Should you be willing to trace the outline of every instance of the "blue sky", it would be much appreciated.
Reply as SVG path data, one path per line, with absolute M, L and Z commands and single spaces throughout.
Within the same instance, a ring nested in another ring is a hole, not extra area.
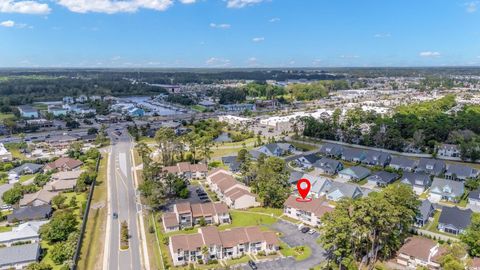
M 35 0 L 31 1 L 15 0 L 0 0 L 0 67 L 263 67 L 426 66 L 480 65 L 480 0 L 249 0 Z

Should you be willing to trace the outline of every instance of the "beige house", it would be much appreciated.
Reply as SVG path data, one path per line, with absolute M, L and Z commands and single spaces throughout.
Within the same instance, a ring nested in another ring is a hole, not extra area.
M 210 173 L 207 177 L 207 182 L 211 190 L 216 193 L 220 200 L 226 203 L 230 208 L 237 209 L 244 209 L 261 205 L 256 201 L 256 196 L 250 192 L 250 188 L 241 183 L 234 179 L 230 172 L 222 169 L 216 169 Z
M 5 147 L 3 143 L 0 143 L 0 161 L 4 162 L 11 161 L 13 158 L 11 152 L 8 151 Z
M 251 227 L 239 227 L 224 231 L 219 231 L 217 227 L 213 226 L 207 226 L 199 229 L 197 234 L 179 235 L 171 236 L 169 240 L 169 250 L 175 266 L 198 262 L 201 260 L 206 263 L 210 260 L 230 259 L 239 257 L 249 254 L 256 254 L 261 251 L 268 253 L 279 251 L 279 241 L 274 231 L 270 232 L 261 231 L 259 227 L 255 226 Z
M 51 179 L 54 180 L 77 180 L 79 177 L 84 171 L 82 170 L 76 170 L 74 171 L 63 171 L 52 174 Z
M 25 194 L 19 203 L 20 207 L 33 206 L 38 206 L 43 205 L 50 204 L 52 198 L 59 194 L 59 192 L 53 191 L 49 191 L 45 188 L 44 188 L 39 191 L 34 193 L 29 194 Z
M 307 202 L 300 202 L 296 200 L 298 198 L 295 196 L 291 196 L 284 202 L 284 214 L 292 218 L 303 222 L 311 226 L 316 227 L 321 225 L 321 219 L 323 215 L 334 210 L 325 200 L 324 197 L 312 199 L 311 201 Z
M 81 166 L 84 165 L 82 161 L 66 157 L 62 157 L 58 159 L 45 165 L 44 170 L 45 171 L 47 172 L 52 170 L 65 171 L 69 171 L 80 170 Z
M 162 217 L 164 228 L 166 232 L 178 230 L 182 228 L 188 228 L 193 226 L 199 224 L 202 219 L 205 220 L 206 224 L 220 224 L 231 223 L 231 219 L 229 214 L 227 205 L 221 202 L 209 203 L 204 203 L 190 204 L 189 202 L 186 202 L 173 205 L 173 212 L 165 213 Z
M 408 269 L 417 269 L 417 267 L 426 267 L 430 269 L 439 269 L 440 267 L 439 257 L 446 251 L 441 248 L 437 242 L 427 238 L 416 236 L 407 238 L 403 246 L 399 250 L 396 258 L 396 262 L 400 265 L 404 266 Z

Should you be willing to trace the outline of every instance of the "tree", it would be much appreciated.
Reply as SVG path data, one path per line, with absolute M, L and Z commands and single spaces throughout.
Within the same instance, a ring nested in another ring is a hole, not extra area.
M 40 232 L 42 238 L 52 243 L 63 241 L 67 240 L 69 235 L 73 232 L 76 231 L 78 222 L 73 212 L 69 211 L 62 211 L 60 212 L 56 212 L 53 216 L 50 222 L 46 224 L 41 227 Z
M 3 193 L 2 198 L 2 199 L 6 204 L 13 205 L 17 203 L 23 196 L 22 188 L 17 186 L 14 186 L 14 187 L 10 189 Z
M 256 174 L 252 178 L 251 186 L 252 186 L 254 192 L 258 194 L 264 205 L 270 207 L 279 208 L 283 207 L 283 204 L 288 196 L 289 191 L 289 186 L 288 181 L 290 173 L 286 168 L 284 160 L 276 157 L 270 157 L 257 164 L 258 167 L 252 169 L 252 174 Z
M 71 233 L 66 241 L 55 243 L 49 251 L 51 253 L 51 257 L 53 262 L 58 265 L 63 264 L 65 261 L 73 259 L 79 235 L 79 234 L 75 232 L 76 233 Z
M 161 161 L 164 166 L 168 166 L 173 164 L 175 156 L 174 155 L 180 141 L 176 135 L 173 129 L 164 127 L 163 127 L 156 131 L 155 137 L 161 157 Z
M 470 224 L 463 234 L 460 235 L 460 240 L 468 246 L 468 252 L 472 257 L 476 257 L 480 256 L 480 214 L 476 213 L 474 213 L 472 217 L 472 220 Z
M 74 208 L 78 207 L 77 206 L 77 201 L 76 196 L 72 196 L 69 203 L 69 207 Z
M 329 261 L 347 268 L 355 262 L 366 263 L 370 269 L 379 259 L 387 259 L 394 255 L 408 235 L 409 230 L 415 219 L 419 202 L 412 189 L 402 184 L 395 184 L 389 186 L 380 192 L 372 192 L 366 197 L 354 200 L 346 199 L 339 202 L 333 212 L 325 214 L 322 220 L 321 235 L 320 240 L 327 252 Z M 369 255 L 366 261 L 362 260 L 365 254 Z
M 39 187 L 43 187 L 46 183 L 50 181 L 51 177 L 51 175 L 49 174 L 37 174 L 34 179 L 33 183 L 37 186 Z
M 66 198 L 66 197 L 61 194 L 59 194 L 52 198 L 52 203 L 57 209 L 61 209 L 65 207 L 64 202 L 65 204 Z
M 93 127 L 92 127 L 87 130 L 87 134 L 90 135 L 98 134 L 98 129 Z
M 464 245 L 456 242 L 446 246 L 446 251 L 443 256 L 440 257 L 440 265 L 443 270 L 461 270 L 466 269 L 463 260 L 467 253 Z

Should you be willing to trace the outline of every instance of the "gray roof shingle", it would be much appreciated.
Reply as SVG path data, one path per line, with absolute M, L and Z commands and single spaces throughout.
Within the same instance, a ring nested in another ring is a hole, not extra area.
M 471 222 L 472 210 L 469 209 L 465 210 L 460 209 L 457 207 L 443 207 L 439 220 L 440 225 L 441 224 L 452 225 L 454 226 L 458 229 L 464 230 L 465 229 L 469 226 Z
M 39 258 L 40 252 L 39 243 L 31 243 L 33 244 L 16 245 L 8 247 L 0 248 L 0 267 L 9 266 L 21 263 L 26 263 L 35 261 Z

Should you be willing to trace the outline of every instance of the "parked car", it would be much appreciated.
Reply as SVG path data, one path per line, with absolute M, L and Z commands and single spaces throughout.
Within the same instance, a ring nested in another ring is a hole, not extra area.
M 259 268 L 257 267 L 255 262 L 251 260 L 249 260 L 248 262 L 248 266 L 249 265 L 251 269 L 255 270 Z
M 312 235 L 316 233 L 317 232 L 313 229 L 310 229 L 308 232 L 308 234 Z
M 310 228 L 308 227 L 303 227 L 301 230 L 302 233 L 306 233 L 310 231 Z

